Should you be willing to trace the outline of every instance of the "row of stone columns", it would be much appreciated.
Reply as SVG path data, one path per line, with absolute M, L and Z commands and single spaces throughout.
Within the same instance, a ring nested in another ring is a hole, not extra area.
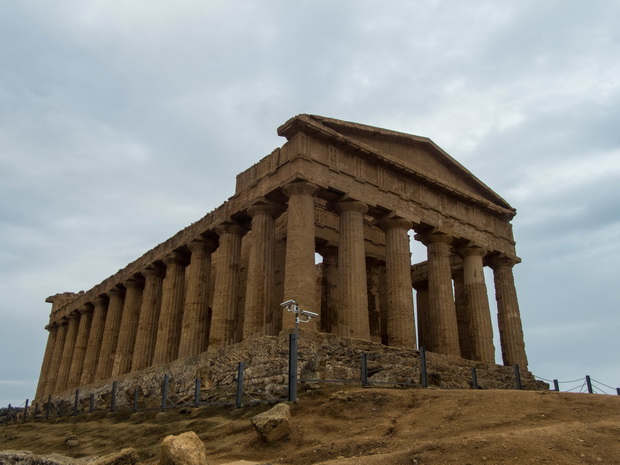
M 184 254 L 173 252 L 162 259 L 165 267 L 154 264 L 75 311 L 61 321 L 51 325 L 37 397 L 200 353 L 208 347 L 221 348 L 236 341 L 239 294 L 239 275 L 241 263 L 241 239 L 246 230 L 239 224 L 226 222 L 214 228 L 219 240 L 218 259 L 215 264 L 213 296 L 208 295 L 214 241 L 202 237 L 187 244 L 190 254 L 189 262 Z M 449 257 L 452 238 L 439 232 L 420 236 L 428 251 L 428 287 L 417 291 L 419 337 L 429 350 L 456 356 L 467 350 L 475 360 L 493 361 L 492 331 L 482 261 L 484 250 L 475 247 L 463 248 L 463 294 L 466 305 L 465 315 L 470 329 L 461 336 L 452 287 Z M 334 203 L 333 208 L 339 215 L 339 245 L 324 247 L 324 273 L 331 282 L 337 280 L 337 294 L 325 295 L 320 329 L 335 332 L 341 336 L 371 340 L 367 286 L 364 221 L 369 206 L 349 198 Z M 321 309 L 316 293 L 314 197 L 320 189 L 314 184 L 300 180 L 285 186 L 282 191 L 288 198 L 283 300 L 295 299 L 301 308 L 319 313 Z M 273 334 L 277 326 L 272 311 L 275 269 L 275 220 L 283 209 L 264 198 L 248 208 L 252 232 L 249 250 L 243 326 L 243 339 Z M 387 345 L 416 348 L 408 230 L 414 226 L 410 221 L 396 217 L 384 219 L 378 223 L 385 233 L 385 307 L 380 310 Z M 500 312 L 500 330 L 505 358 L 526 363 L 517 301 L 510 267 L 504 263 L 496 268 L 496 287 Z M 282 329 L 294 327 L 294 316 L 286 311 L 282 316 Z M 212 312 L 206 303 L 212 299 Z M 467 349 L 460 347 L 466 338 Z M 380 324 L 373 322 L 373 331 Z

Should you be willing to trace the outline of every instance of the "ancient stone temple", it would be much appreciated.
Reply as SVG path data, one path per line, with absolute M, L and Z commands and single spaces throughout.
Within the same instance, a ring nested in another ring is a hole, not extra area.
M 290 331 L 295 318 L 279 304 L 293 298 L 302 308 L 320 315 L 308 324 L 315 330 L 405 348 L 425 347 L 428 351 L 490 363 L 495 362 L 491 311 L 483 269 L 487 265 L 493 272 L 503 364 L 528 367 L 512 268 L 518 261 L 510 221 L 516 213 L 511 206 L 428 138 L 312 115 L 298 115 L 277 129 L 288 142 L 237 176 L 235 194 L 222 205 L 86 292 L 57 294 L 47 299 L 52 305 L 48 338 L 36 396 L 41 401 L 46 396 L 253 338 Z M 426 245 L 427 255 L 411 259 L 410 236 Z

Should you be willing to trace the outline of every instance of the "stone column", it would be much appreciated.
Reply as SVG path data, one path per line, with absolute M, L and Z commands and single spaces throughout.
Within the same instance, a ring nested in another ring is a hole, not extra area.
M 133 357 L 131 371 L 136 371 L 151 366 L 156 342 L 162 294 L 162 286 L 164 274 L 164 270 L 158 266 L 153 265 L 140 272 L 145 278 L 145 283 L 139 318 Z
M 295 299 L 301 309 L 319 313 L 320 309 L 317 304 L 315 260 L 315 217 L 314 196 L 319 192 L 319 187 L 314 184 L 303 181 L 287 184 L 283 189 L 284 194 L 288 196 L 286 256 L 284 286 L 284 301 Z M 282 331 L 289 331 L 295 327 L 295 317 L 293 313 L 284 310 L 282 315 Z M 304 328 L 317 329 L 315 319 Z
M 509 366 L 518 364 L 521 369 L 527 369 L 528 363 L 526 354 L 520 313 L 512 269 L 517 260 L 506 257 L 495 257 L 489 261 L 494 273 L 495 290 L 498 310 L 498 322 L 502 352 L 503 361 L 505 365 Z
M 118 340 L 112 372 L 112 377 L 117 377 L 130 371 L 131 367 L 138 324 L 144 283 L 142 277 L 131 277 L 123 283 L 126 289 Z
M 447 355 L 460 357 L 460 350 L 458 336 L 458 331 L 452 285 L 449 255 L 452 237 L 441 233 L 428 234 L 425 239 L 427 247 L 428 259 L 429 303 L 429 328 L 432 335 L 431 340 L 433 346 L 427 348 L 431 351 Z
M 340 236 L 339 259 L 338 259 L 340 298 L 338 331 L 340 336 L 370 341 L 367 294 L 367 283 L 365 257 L 363 223 L 364 215 L 368 210 L 368 206 L 360 201 L 348 200 L 337 203 L 336 209 L 339 214 L 340 223 L 339 228 Z
M 388 303 L 386 323 L 386 329 L 389 346 L 394 346 L 412 348 L 416 348 L 414 311 L 413 306 L 413 294 L 411 276 L 411 263 L 408 231 L 412 226 L 411 222 L 401 218 L 391 218 L 380 221 L 380 226 L 385 231 L 386 249 L 386 287 Z
M 453 277 L 455 300 L 455 307 L 457 318 L 457 322 L 459 337 L 459 342 L 461 357 L 469 360 L 473 360 L 471 345 L 470 320 L 468 313 L 467 297 L 466 295 L 464 281 L 464 273 L 462 269 L 453 271 Z
M 429 290 L 428 281 L 422 281 L 413 283 L 416 293 L 417 318 L 418 324 L 418 343 L 420 348 L 424 347 L 425 349 L 430 350 L 430 348 L 434 346 L 432 339 L 432 335 L 429 324 L 430 317 L 429 316 Z
M 171 362 L 177 358 L 180 339 L 183 308 L 185 297 L 184 256 L 177 252 L 173 252 L 164 258 L 164 263 L 166 266 L 166 277 L 164 278 L 162 290 L 162 302 L 158 325 L 157 336 L 153 360 L 153 365 L 161 364 Z
M 320 331 L 328 333 L 335 333 L 337 326 L 337 308 L 338 302 L 337 291 L 338 271 L 337 267 L 338 257 L 338 251 L 337 247 L 329 245 L 325 245 L 320 247 L 318 251 L 321 255 L 323 259 L 321 267 L 321 284 Z
M 381 307 L 380 282 L 380 276 L 382 268 L 382 263 L 378 260 L 374 258 L 366 258 L 367 293 L 369 320 L 369 329 L 371 341 L 381 343 L 383 339 L 382 334 L 386 331 L 382 328 L 381 311 L 386 309 Z
M 77 388 L 80 384 L 81 376 L 84 364 L 84 360 L 88 342 L 89 334 L 90 334 L 93 315 L 93 309 L 92 305 L 88 304 L 77 311 L 80 313 L 79 324 L 69 372 L 67 388 Z
M 253 337 L 258 337 L 272 333 L 273 325 L 273 313 L 270 308 L 273 304 L 275 233 L 275 217 L 280 211 L 274 204 L 258 203 L 249 208 L 247 212 L 252 218 L 251 246 L 249 250 L 243 334 L 243 340 Z
M 80 385 L 86 385 L 94 382 L 99 358 L 100 349 L 101 347 L 107 312 L 108 299 L 104 296 L 99 296 L 93 300 L 94 308 L 90 331 L 86 350 L 80 383 Z
M 95 381 L 103 380 L 109 378 L 112 372 L 121 321 L 124 299 L 124 293 L 121 289 L 114 287 L 106 293 L 109 299 L 108 309 L 105 324 L 97 369 L 95 377 Z
M 66 338 L 66 333 L 68 326 L 68 320 L 64 318 L 57 323 L 58 326 L 52 359 L 46 384 L 43 395 L 47 395 L 56 393 L 55 389 L 58 377 L 58 374 L 62 358 L 62 354 L 64 349 L 64 345 Z
M 213 240 L 201 238 L 188 243 L 188 247 L 191 253 L 190 262 L 185 272 L 188 276 L 185 302 L 178 357 L 182 358 L 196 355 L 207 349 L 209 326 L 208 289 L 211 270 L 211 254 L 216 245 Z
M 219 348 L 228 346 L 234 342 L 236 326 L 236 317 L 238 301 L 238 276 L 240 264 L 241 237 L 244 230 L 240 225 L 229 223 L 217 227 L 216 232 L 220 237 L 220 243 L 218 251 L 218 258 L 216 262 L 212 320 L 209 341 L 209 348 Z
M 51 324 L 44 327 L 49 333 L 45 351 L 35 397 L 36 401 L 43 401 L 46 394 L 45 390 L 47 383 L 50 369 L 52 362 L 58 328 L 56 324 Z
M 62 357 L 59 368 L 58 376 L 56 383 L 55 392 L 61 392 L 66 389 L 69 381 L 69 374 L 75 346 L 80 318 L 79 312 L 75 311 L 68 315 L 68 326 L 63 348 Z
M 479 247 L 471 246 L 460 250 L 463 256 L 464 288 L 467 305 L 467 313 L 469 321 L 469 328 L 472 359 L 490 363 L 495 363 L 495 349 L 493 343 L 493 333 L 486 285 L 484 277 L 483 260 L 482 260 L 487 251 Z

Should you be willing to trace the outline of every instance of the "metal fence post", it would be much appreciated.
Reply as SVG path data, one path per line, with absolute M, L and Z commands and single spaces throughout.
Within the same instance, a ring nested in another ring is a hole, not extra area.
M 237 380 L 236 395 L 235 404 L 236 408 L 240 408 L 242 406 L 243 388 L 244 366 L 244 362 L 239 362 L 238 365 L 237 376 Z
M 593 392 L 593 390 L 590 376 L 588 375 L 586 375 L 586 381 L 588 392 L 588 393 L 592 394 Z
M 75 396 L 73 409 L 72 416 L 76 416 L 79 412 L 79 389 L 76 389 L 75 392 Z
M 473 366 L 471 370 L 472 374 L 472 389 L 478 389 L 478 384 L 476 368 L 474 367 Z
M 367 354 L 362 352 L 361 357 L 361 380 L 362 386 L 368 386 L 368 377 L 367 358 Z
M 421 372 L 421 383 L 423 388 L 428 388 L 427 365 L 426 355 L 426 351 L 424 347 L 421 347 L 419 351 L 420 356 Z
M 28 417 L 29 399 L 26 399 L 24 411 L 23 422 L 27 421 Z
M 616 388 L 617 394 L 618 395 L 620 395 L 620 388 Z
M 168 392 L 169 376 L 168 374 L 165 374 L 163 382 L 162 391 L 162 396 L 161 411 L 163 411 L 166 409 L 167 403 Z
M 110 407 L 110 411 L 113 412 L 115 411 L 116 407 L 116 397 L 117 387 L 117 383 L 115 380 L 112 384 L 111 402 Z
M 559 390 L 560 392 L 559 383 L 557 379 L 554 379 L 553 382 L 555 391 L 559 392 Z
M 134 389 L 133 402 L 133 411 L 134 413 L 137 412 L 138 408 L 138 389 Z
M 517 363 L 515 366 L 514 364 L 514 369 L 515 385 L 517 390 L 522 390 L 522 386 L 520 372 L 519 366 Z
M 196 377 L 195 382 L 194 402 L 194 407 L 199 407 L 200 403 L 200 399 L 201 379 Z
M 289 336 L 289 365 L 288 388 L 288 401 L 293 402 L 297 400 L 297 341 L 297 334 L 292 332 Z
M 90 393 L 89 398 L 89 413 L 93 413 L 94 409 L 94 393 Z

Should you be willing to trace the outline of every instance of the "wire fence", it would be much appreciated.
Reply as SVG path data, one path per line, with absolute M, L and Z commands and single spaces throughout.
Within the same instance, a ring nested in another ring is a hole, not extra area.
M 80 389 L 75 390 L 73 396 L 54 399 L 51 395 L 44 401 L 31 406 L 28 399 L 22 405 L 0 408 L 0 424 L 52 419 L 101 412 L 126 412 L 130 413 L 154 411 L 163 412 L 170 409 L 191 408 L 212 405 L 240 408 L 244 406 L 297 400 L 298 385 L 305 389 L 312 389 L 323 383 L 342 384 L 355 384 L 366 387 L 421 388 L 444 388 L 457 389 L 453 386 L 443 385 L 436 373 L 428 369 L 426 350 L 421 348 L 412 363 L 403 365 L 394 362 L 395 359 L 411 359 L 410 353 L 401 354 L 393 352 L 388 355 L 375 353 L 363 353 L 348 356 L 347 363 L 334 364 L 337 368 L 327 372 L 332 376 L 320 376 L 327 371 L 312 364 L 311 359 L 299 346 L 297 334 L 291 334 L 289 339 L 288 358 L 288 373 L 279 375 L 281 382 L 265 384 L 264 378 L 255 367 L 246 367 L 246 362 L 238 362 L 235 369 L 221 372 L 215 380 L 209 379 L 206 387 L 200 377 L 195 379 L 192 387 L 176 382 L 169 373 L 158 377 L 154 375 L 144 381 L 143 385 L 119 388 L 119 382 L 114 380 L 107 390 L 98 388 L 97 392 L 82 393 Z M 587 376 L 569 381 L 552 380 L 533 375 L 533 380 L 553 384 L 553 390 L 560 392 L 560 385 L 566 385 L 561 391 L 609 395 L 613 393 L 620 395 L 620 390 Z M 520 367 L 516 365 L 504 374 L 504 385 L 517 389 L 524 389 Z M 458 376 L 468 376 L 467 385 L 472 389 L 481 389 L 479 374 L 485 375 L 472 366 L 469 373 L 461 371 Z M 528 382 L 531 389 L 532 375 L 528 373 Z

